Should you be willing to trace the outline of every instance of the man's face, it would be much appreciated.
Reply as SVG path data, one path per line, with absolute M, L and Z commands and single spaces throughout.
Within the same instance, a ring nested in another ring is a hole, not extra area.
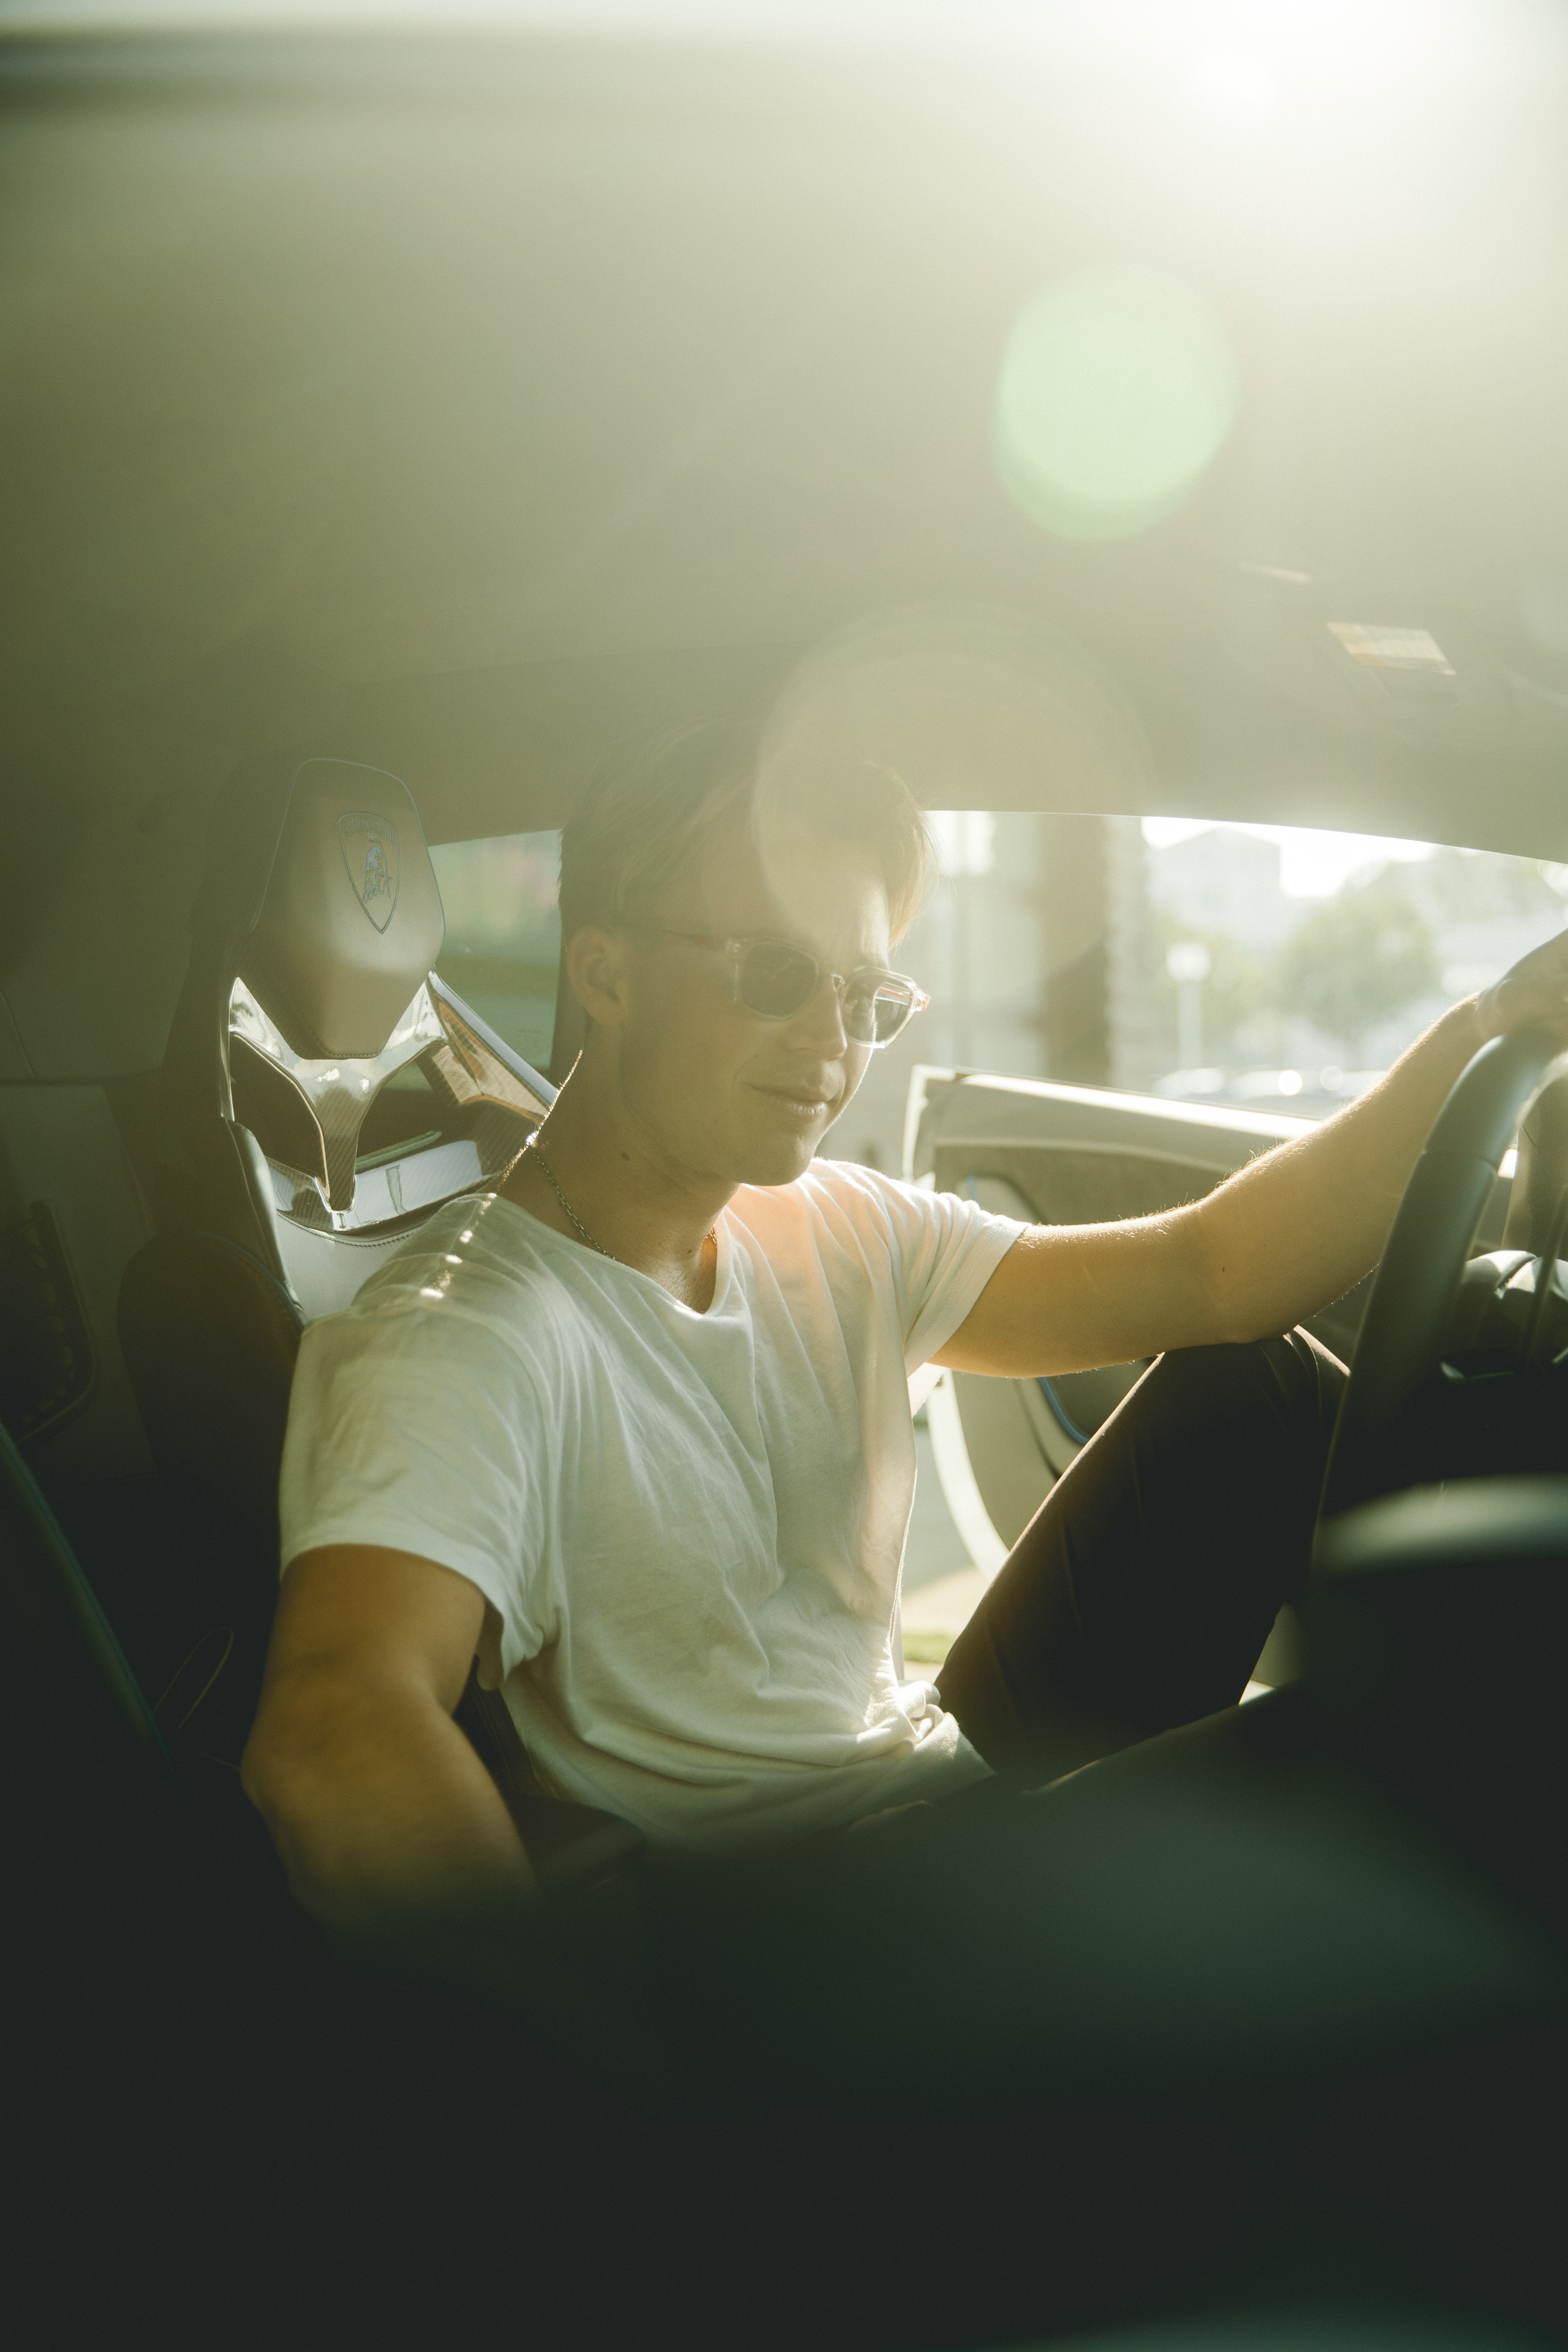
M 826 1129 L 847 1106 L 865 1071 L 871 1048 L 847 1040 L 830 973 L 847 975 L 868 965 L 886 968 L 889 950 L 888 906 L 881 878 L 865 855 L 847 845 L 785 835 L 770 840 L 765 859 L 746 827 L 736 827 L 689 882 L 669 892 L 652 918 L 676 930 L 719 939 L 763 934 L 787 939 L 807 949 L 825 969 L 813 999 L 796 1014 L 782 1019 L 756 1015 L 734 1002 L 734 959 L 657 931 L 631 934 L 626 1019 L 619 1033 L 619 1087 L 626 1105 L 668 1158 L 700 1176 L 767 1185 L 789 1182 L 805 1171 Z

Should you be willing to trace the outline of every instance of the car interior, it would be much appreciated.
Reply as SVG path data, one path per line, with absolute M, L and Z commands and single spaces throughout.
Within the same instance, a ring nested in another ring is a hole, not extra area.
M 500 1180 L 573 1067 L 583 1016 L 536 946 L 525 1031 L 453 915 L 468 849 L 553 837 L 605 757 L 649 729 L 745 722 L 783 759 L 851 754 L 896 767 L 927 810 L 1039 817 L 1052 870 L 1027 903 L 1042 959 L 1027 1068 L 889 1054 L 901 1177 L 1031 1223 L 1089 1223 L 1173 1209 L 1312 1123 L 1269 1101 L 1180 1097 L 1117 1055 L 1128 949 L 1116 848 L 1156 818 L 1364 835 L 1568 867 L 1567 18 L 1523 0 L 1016 5 L 313 7 L 15 0 L 0 9 L 5 774 L 0 882 L 0 1565 L 12 1883 L 18 2340 L 70 2343 L 163 2310 L 177 2340 L 358 2342 L 496 2321 L 564 2345 L 651 2326 L 674 2342 L 921 2344 L 1512 2346 L 1561 2339 L 1568 1539 L 1568 1081 L 1558 1036 L 1524 1032 L 1478 1055 L 1433 1129 L 1380 1266 L 1308 1327 L 1351 1368 L 1306 1593 L 1275 1625 L 1238 1715 L 1234 1782 L 1167 1735 L 1157 1771 L 1108 1759 L 1065 1791 L 1042 1890 L 1011 1882 L 983 1820 L 916 1891 L 899 1852 L 690 1886 L 670 1974 L 687 2056 L 672 2070 L 626 1987 L 637 1831 L 539 1785 L 502 1700 L 472 1679 L 458 1713 L 539 1869 L 538 1949 L 345 1958 L 300 1916 L 238 1780 L 279 1587 L 278 1472 L 297 1346 L 441 1208 Z M 1143 1364 L 1026 1381 L 935 1372 L 910 1389 L 962 1556 L 990 1575 Z M 1170 394 L 1122 429 L 1108 348 Z M 1116 301 L 1116 335 L 1074 376 L 1073 321 Z M 1048 472 L 1039 417 L 1080 438 L 1079 472 Z M 1310 1694 L 1310 1753 L 1277 1708 L 1284 1685 Z M 881 2114 L 907 2162 L 868 2156 Z

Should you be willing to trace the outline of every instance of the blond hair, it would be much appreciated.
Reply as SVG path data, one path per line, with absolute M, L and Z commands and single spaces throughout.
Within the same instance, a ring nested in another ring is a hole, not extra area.
M 897 772 L 870 761 L 835 759 L 760 782 L 760 740 L 752 730 L 711 724 L 648 733 L 617 748 L 577 800 L 563 835 L 560 897 L 563 938 L 588 925 L 610 929 L 645 915 L 736 823 L 755 823 L 763 795 L 795 827 L 861 850 L 874 859 L 884 883 L 894 939 L 907 929 L 930 892 L 936 866 L 921 810 Z

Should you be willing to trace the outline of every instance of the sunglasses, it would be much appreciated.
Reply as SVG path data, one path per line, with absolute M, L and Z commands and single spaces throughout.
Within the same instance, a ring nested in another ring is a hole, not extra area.
M 747 1012 L 766 1019 L 788 1019 L 802 1012 L 817 992 L 825 977 L 831 978 L 839 1001 L 846 1035 L 853 1042 L 879 1048 L 893 1041 L 913 1014 L 927 1008 L 931 998 L 910 978 L 877 967 L 866 967 L 847 976 L 830 971 L 806 950 L 788 941 L 766 937 L 721 939 L 696 934 L 646 921 L 625 928 L 658 932 L 732 960 L 734 1003 Z

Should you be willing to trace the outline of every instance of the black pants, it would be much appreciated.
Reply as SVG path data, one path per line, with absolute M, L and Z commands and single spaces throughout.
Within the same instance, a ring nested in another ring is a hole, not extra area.
M 980 1754 L 1005 1780 L 1037 1782 L 1171 1727 L 1213 1714 L 1239 1699 L 1279 1607 L 1297 1594 L 1305 1572 L 1330 1440 L 1346 1374 L 1340 1362 L 1299 1328 L 1275 1339 L 1172 1352 L 1159 1358 L 1050 1491 L 952 1649 L 937 1680 L 942 1697 Z

